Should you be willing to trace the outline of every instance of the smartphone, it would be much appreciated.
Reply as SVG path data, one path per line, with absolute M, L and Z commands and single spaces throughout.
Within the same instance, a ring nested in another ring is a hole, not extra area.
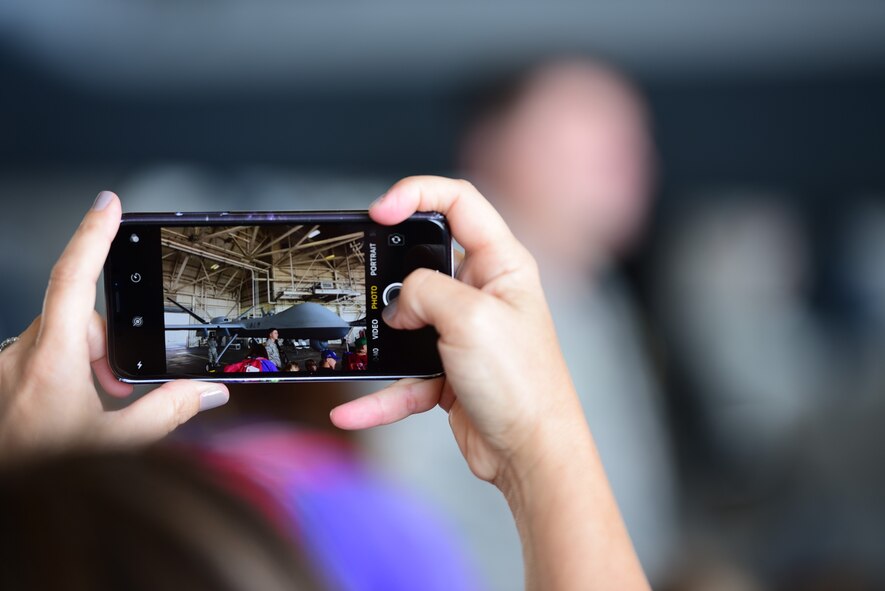
M 387 326 L 380 314 L 398 296 L 405 276 L 420 266 L 453 276 L 452 239 L 445 217 L 436 213 L 418 213 L 397 226 L 383 226 L 373 222 L 365 211 L 269 212 L 125 213 L 104 268 L 108 325 L 108 359 L 117 379 L 129 383 L 155 383 L 184 378 L 229 382 L 280 382 L 388 379 L 437 376 L 442 373 L 435 329 L 399 330 Z

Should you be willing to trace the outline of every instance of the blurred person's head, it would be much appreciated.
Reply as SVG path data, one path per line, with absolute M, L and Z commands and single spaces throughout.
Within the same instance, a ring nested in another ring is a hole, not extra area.
M 330 350 L 327 350 L 322 353 L 322 367 L 329 369 L 335 369 L 338 358 L 334 352 Z
M 277 329 L 271 329 L 268 335 L 268 338 L 272 341 L 276 341 L 279 337 L 279 333 Z
M 58 458 L 36 464 L 7 468 L 0 472 L 0 550 L 4 565 L 0 572 L 0 588 L 9 591 L 32 589 L 88 589 L 96 591 L 117 589 L 266 590 L 319 590 L 304 564 L 299 549 L 254 508 L 221 486 L 221 481 L 201 465 L 169 451 L 154 450 L 144 453 L 123 453 Z
M 250 344 L 249 352 L 248 356 L 254 358 L 268 358 L 267 348 L 263 345 L 253 340 Z
M 636 238 L 648 209 L 653 171 L 653 149 L 645 103 L 636 88 L 619 72 L 591 59 L 571 58 L 546 63 L 491 92 L 479 106 L 465 134 L 461 159 L 467 177 L 476 182 L 513 226 L 518 235 L 543 255 L 576 261 L 585 266 L 619 253 Z
M 305 363 L 305 367 L 306 371 L 311 372 L 315 372 L 317 369 L 317 363 L 316 361 L 312 359 L 308 359 Z
M 356 349 L 357 354 L 362 355 L 367 355 L 367 343 L 366 339 L 361 337 L 355 341 Z
M 300 370 L 300 366 L 298 362 L 290 362 L 287 367 L 287 371 L 294 372 L 299 372 Z
M 813 269 L 806 222 L 786 195 L 758 190 L 733 189 L 717 193 L 705 191 L 696 199 L 687 199 L 682 207 L 671 212 L 672 220 L 654 250 L 653 307 L 672 352 L 691 385 L 691 395 L 701 414 L 710 462 L 709 469 L 732 483 L 720 492 L 732 499 L 740 495 L 753 496 L 779 476 L 780 452 L 792 441 L 796 426 L 813 414 L 827 398 L 835 374 L 834 359 L 818 321 L 809 306 L 807 290 Z
M 801 297 L 809 278 L 811 260 L 805 224 L 787 198 L 776 193 L 737 190 L 718 194 L 705 194 L 703 199 L 680 210 L 658 250 L 660 274 L 665 293 L 675 290 L 674 303 L 685 307 L 685 313 L 697 316 L 701 305 L 692 298 L 702 298 L 716 305 L 718 310 L 725 306 L 737 306 L 752 312 L 764 307 L 792 302 Z

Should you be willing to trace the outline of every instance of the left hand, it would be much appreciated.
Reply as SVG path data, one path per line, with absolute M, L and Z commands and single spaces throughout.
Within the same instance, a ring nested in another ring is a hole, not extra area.
M 226 403 L 230 394 L 225 386 L 185 380 L 167 383 L 120 410 L 105 412 L 95 386 L 93 373 L 104 390 L 112 396 L 125 397 L 132 393 L 133 387 L 116 380 L 108 364 L 105 321 L 95 310 L 96 284 L 121 220 L 121 204 L 115 193 L 101 192 L 52 270 L 42 312 L 16 342 L 0 353 L 0 462 L 73 448 L 147 443 L 159 439 L 200 411 Z

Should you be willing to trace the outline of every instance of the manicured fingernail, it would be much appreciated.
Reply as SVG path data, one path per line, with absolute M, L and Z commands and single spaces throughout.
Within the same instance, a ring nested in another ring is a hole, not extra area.
M 97 196 L 92 207 L 92 211 L 100 211 L 106 208 L 109 203 L 113 200 L 114 194 L 109 191 L 102 191 Z
M 225 390 L 215 389 L 202 393 L 200 397 L 200 412 L 221 406 L 227 403 L 229 399 L 229 392 Z
M 374 200 L 370 205 L 369 208 L 370 209 L 376 206 L 382 202 L 386 196 L 388 192 L 385 192 Z
M 382 317 L 385 322 L 389 324 L 394 317 L 396 313 L 397 309 L 397 298 L 388 304 L 382 311 Z

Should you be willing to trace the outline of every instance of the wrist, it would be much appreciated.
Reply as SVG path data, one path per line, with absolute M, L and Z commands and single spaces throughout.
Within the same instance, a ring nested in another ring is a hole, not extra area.
M 585 473 L 587 466 L 597 464 L 598 460 L 591 434 L 578 404 L 577 412 L 565 413 L 558 417 L 548 417 L 538 422 L 519 448 L 514 450 L 502 465 L 494 482 L 514 510 L 520 509 L 540 493 L 558 483 L 565 483 L 573 479 L 576 473 Z
M 511 443 L 509 451 L 502 459 L 498 472 L 493 482 L 511 503 L 511 497 L 520 495 L 523 488 L 534 480 L 546 478 L 550 472 L 565 470 L 575 461 L 583 463 L 586 459 L 585 454 L 595 454 L 595 447 L 576 391 L 563 364 L 562 371 L 543 390 L 538 386 L 527 395 L 544 402 L 525 412 L 527 416 L 518 431 L 524 435 Z
M 527 589 L 570 589 L 576 587 L 591 589 L 648 589 L 647 583 L 637 560 L 580 406 L 575 402 L 576 409 L 540 421 L 531 435 L 503 466 L 494 482 L 506 498 L 514 517 L 522 543 L 526 570 Z

